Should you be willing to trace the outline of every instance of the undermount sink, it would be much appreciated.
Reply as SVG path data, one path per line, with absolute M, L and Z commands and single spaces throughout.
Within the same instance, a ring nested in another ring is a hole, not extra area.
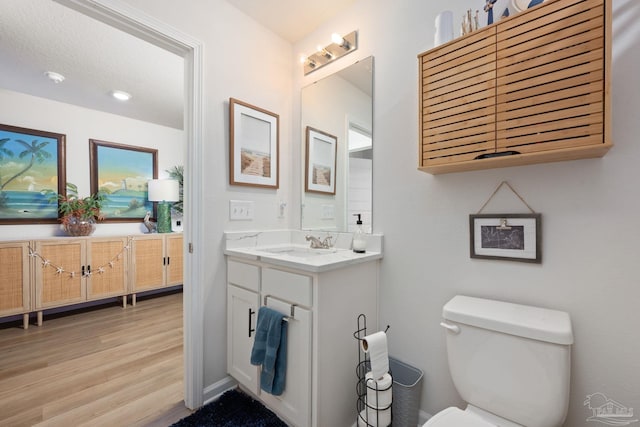
M 305 258 L 307 257 L 323 255 L 335 253 L 338 250 L 334 248 L 323 249 L 319 249 L 306 247 L 294 246 L 288 246 L 284 247 L 264 248 L 263 251 L 273 254 L 282 255 L 286 255 Z

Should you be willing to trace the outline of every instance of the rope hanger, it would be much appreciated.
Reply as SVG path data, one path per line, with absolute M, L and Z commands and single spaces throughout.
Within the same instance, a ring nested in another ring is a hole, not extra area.
M 502 181 L 497 187 L 491 195 L 481 207 L 477 214 L 481 214 L 484 209 L 497 193 L 502 186 L 506 185 L 520 200 L 530 211 L 530 212 L 534 214 L 536 213 L 524 199 L 507 181 Z

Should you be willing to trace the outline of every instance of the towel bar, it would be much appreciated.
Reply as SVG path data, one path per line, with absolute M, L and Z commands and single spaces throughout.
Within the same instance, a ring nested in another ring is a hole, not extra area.
M 290 304 L 290 315 L 283 318 L 283 320 L 288 322 L 291 319 L 295 319 L 295 310 L 296 304 Z M 272 296 L 268 294 L 264 296 L 263 301 L 263 305 L 266 306 L 267 304 L 267 299 Z

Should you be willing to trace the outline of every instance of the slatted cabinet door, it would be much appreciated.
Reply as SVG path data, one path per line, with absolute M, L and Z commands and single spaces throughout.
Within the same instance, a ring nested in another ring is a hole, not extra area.
M 603 146 L 605 119 L 605 13 L 604 0 L 564 0 L 549 3 L 543 8 L 537 8 L 499 24 L 497 28 L 497 141 L 498 151 L 512 150 L 522 153 L 528 153 L 596 145 Z
M 495 152 L 495 89 L 496 27 L 492 26 L 480 30 L 465 38 L 456 40 L 420 55 L 421 103 L 420 108 L 421 122 L 420 167 L 424 168 L 456 162 L 474 160 L 478 155 Z
M 31 300 L 29 290 L 29 242 L 25 241 L 15 241 L 17 242 L 0 243 L 0 317 L 18 314 L 23 314 L 29 312 Z
M 94 238 L 87 240 L 87 265 L 91 272 L 91 274 L 87 281 L 87 297 L 89 300 L 94 299 L 99 299 L 112 296 L 120 296 L 126 294 L 127 290 L 128 260 L 127 238 L 123 237 L 118 237 L 114 238 Z
M 34 257 L 35 263 L 34 267 L 36 284 L 36 309 L 48 308 L 82 302 L 86 300 L 86 288 L 83 281 L 83 268 L 86 264 L 86 240 L 72 239 L 66 240 L 36 241 L 35 249 L 38 256 Z M 61 267 L 60 271 L 55 267 Z

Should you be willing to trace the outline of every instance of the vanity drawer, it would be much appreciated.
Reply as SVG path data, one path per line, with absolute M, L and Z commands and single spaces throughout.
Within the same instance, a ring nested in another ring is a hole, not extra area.
M 254 265 L 228 260 L 227 265 L 227 282 L 259 293 L 260 276 L 259 271 L 259 267 Z
M 308 307 L 312 307 L 312 279 L 311 277 L 269 268 L 263 268 L 262 275 L 262 295 L 272 295 L 286 301 Z

